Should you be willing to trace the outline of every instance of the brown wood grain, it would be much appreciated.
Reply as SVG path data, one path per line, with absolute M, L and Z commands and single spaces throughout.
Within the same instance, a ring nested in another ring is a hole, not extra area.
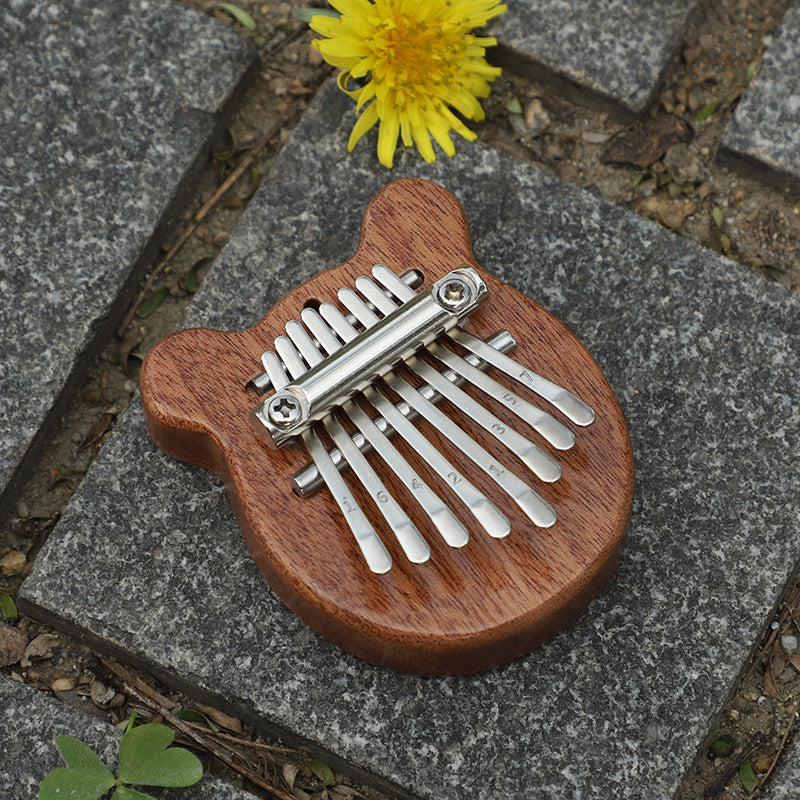
M 469 329 L 483 339 L 507 327 L 519 342 L 513 358 L 589 402 L 598 416 L 591 426 L 579 429 L 542 401 L 530 397 L 577 433 L 575 448 L 557 452 L 504 408 L 467 388 L 499 417 L 533 439 L 562 465 L 563 475 L 555 484 L 544 484 L 479 429 L 469 433 L 540 493 L 558 512 L 558 522 L 548 530 L 536 528 L 494 484 L 424 421 L 416 423 L 422 432 L 502 510 L 512 523 L 512 533 L 504 540 L 490 539 L 455 497 L 398 436 L 392 441 L 433 488 L 440 492 L 470 530 L 470 541 L 462 550 L 448 547 L 410 500 L 403 485 L 385 474 L 377 457 L 369 456 L 393 495 L 402 502 L 432 548 L 432 559 L 423 565 L 409 564 L 365 494 L 347 479 L 395 561 L 387 575 L 371 574 L 332 497 L 326 489 L 300 500 L 290 489 L 290 476 L 309 460 L 300 442 L 271 451 L 251 429 L 250 412 L 260 401 L 244 389 L 288 319 L 298 319 L 305 302 L 333 300 L 337 290 L 381 262 L 398 274 L 415 267 L 425 274 L 423 289 L 460 264 L 475 264 L 464 210 L 444 188 L 418 179 L 391 183 L 368 205 L 357 251 L 351 259 L 290 292 L 251 329 L 230 333 L 202 329 L 184 330 L 164 340 L 149 353 L 142 370 L 141 387 L 148 427 L 155 442 L 173 457 L 212 469 L 225 483 L 250 552 L 279 598 L 311 627 L 345 649 L 382 666 L 424 674 L 459 674 L 485 669 L 525 653 L 569 623 L 606 582 L 619 561 L 632 502 L 633 460 L 626 426 L 613 392 L 589 353 L 561 323 L 536 303 L 481 270 L 491 292 L 487 303 L 470 318 Z M 444 401 L 440 407 L 456 420 L 460 412 Z

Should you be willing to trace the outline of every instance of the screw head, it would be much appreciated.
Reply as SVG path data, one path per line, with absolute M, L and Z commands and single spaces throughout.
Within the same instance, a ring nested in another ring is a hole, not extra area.
M 302 415 L 302 411 L 299 401 L 290 395 L 285 394 L 281 395 L 275 395 L 268 403 L 267 411 L 270 421 L 278 427 L 282 428 L 286 428 L 290 427 L 299 421 Z
M 451 277 L 439 287 L 437 294 L 437 299 L 442 305 L 451 310 L 457 310 L 469 304 L 472 300 L 473 291 L 471 286 L 464 280 L 458 277 Z

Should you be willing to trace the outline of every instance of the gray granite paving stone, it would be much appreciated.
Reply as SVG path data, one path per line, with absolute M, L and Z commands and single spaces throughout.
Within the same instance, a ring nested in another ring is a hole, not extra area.
M 66 735 L 76 738 L 88 745 L 115 771 L 117 767 L 117 743 L 123 733 L 108 724 L 40 692 L 0 675 L 0 741 L 2 745 L 2 768 L 0 772 L 0 800 L 36 800 L 41 782 L 51 770 L 65 766 L 55 743 L 55 737 Z M 163 790 L 148 788 L 149 793 L 164 800 L 253 800 L 253 795 L 215 778 L 207 776 L 193 787 L 177 790 Z
M 51 2 L 44 0 L 15 0 L 0 7 L 0 241 L 0 335 L 4 343 L 0 367 L 0 509 L 29 462 L 59 399 L 96 342 L 112 331 L 124 300 L 159 247 L 170 210 L 187 185 L 253 57 L 248 48 L 231 29 L 179 3 L 147 0 Z
M 447 800 L 525 796 L 533 785 L 543 797 L 570 800 L 599 797 L 662 800 L 675 788 L 738 673 L 800 551 L 798 485 L 800 442 L 800 301 L 734 263 L 483 145 L 463 145 L 457 157 L 428 166 L 406 151 L 390 173 L 377 166 L 374 135 L 350 156 L 343 155 L 350 124 L 349 102 L 330 83 L 323 88 L 287 144 L 191 308 L 186 324 L 236 329 L 251 325 L 292 286 L 353 254 L 364 204 L 390 179 L 412 175 L 434 179 L 455 193 L 468 211 L 478 262 L 552 310 L 583 340 L 606 373 L 628 419 L 637 465 L 637 488 L 628 546 L 617 574 L 575 623 L 536 651 L 504 666 L 470 677 L 430 679 L 383 671 L 338 650 L 293 618 L 268 589 L 246 551 L 222 487 L 211 474 L 170 460 L 149 443 L 138 402 L 126 413 L 41 553 L 19 599 L 27 610 L 133 658 L 199 695 L 211 695 L 267 728 L 290 733 L 420 797 Z
M 773 777 L 766 795 L 767 800 L 796 800 L 800 795 L 800 740 L 795 739 L 794 745 L 790 749 Z
M 768 180 L 782 187 L 800 188 L 800 2 L 794 2 L 787 10 L 775 38 L 766 44 L 765 53 L 755 77 L 742 98 L 725 130 L 721 145 L 721 155 L 725 160 L 737 162 L 749 173 L 763 180 Z
M 641 114 L 646 110 L 670 61 L 676 52 L 698 0 L 527 0 L 509 3 L 509 10 L 491 25 L 490 32 L 497 37 L 502 47 L 500 59 L 512 69 L 525 71 L 538 78 L 555 77 L 559 83 L 576 86 L 595 94 L 630 114 Z

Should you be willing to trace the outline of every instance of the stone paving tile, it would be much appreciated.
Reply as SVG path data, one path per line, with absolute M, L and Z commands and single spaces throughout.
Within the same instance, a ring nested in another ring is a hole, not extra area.
M 667 65 L 679 46 L 691 14 L 698 4 L 698 0 L 584 0 L 524 0 L 509 4 L 509 10 L 492 25 L 490 31 L 503 45 L 502 60 L 514 70 L 522 69 L 546 80 L 549 72 L 562 82 L 586 89 L 630 114 L 643 114 L 657 89 Z
M 770 181 L 782 187 L 800 188 L 800 2 L 794 2 L 789 8 L 774 39 L 766 45 L 765 53 L 756 75 L 736 109 L 723 135 L 721 155 L 724 160 L 736 162 L 756 178 Z
M 165 218 L 202 155 L 252 57 L 248 47 L 229 28 L 178 3 L 125 0 L 111 3 L 86 0 L 60 4 L 37 0 L 19 0 L 0 8 L 0 219 L 0 329 L 4 347 L 0 367 L 0 499 L 21 463 L 30 463 L 32 442 L 42 442 L 46 422 L 78 363 L 89 355 L 93 344 L 113 329 L 116 310 L 160 245 Z
M 52 769 L 65 766 L 55 743 L 55 737 L 63 735 L 72 736 L 87 744 L 115 771 L 117 767 L 117 743 L 123 732 L 77 709 L 71 708 L 47 695 L 11 680 L 4 675 L 0 675 L 0 740 L 3 744 L 2 767 L 0 771 L 0 798 L 7 800 L 36 800 L 40 783 Z M 253 796 L 216 778 L 206 777 L 200 783 L 188 789 L 174 790 L 147 789 L 153 796 L 167 800 L 186 798 L 198 800 L 253 800 Z
M 800 740 L 796 739 L 794 744 L 789 750 L 782 763 L 778 768 L 772 780 L 765 796 L 767 800 L 796 800 L 800 795 Z
M 131 405 L 39 556 L 19 599 L 26 610 L 148 665 L 165 678 L 199 695 L 212 695 L 263 727 L 291 733 L 421 797 L 445 800 L 523 796 L 532 786 L 552 800 L 592 797 L 662 800 L 674 789 L 728 692 L 799 553 L 797 484 L 800 449 L 800 301 L 736 264 L 483 145 L 463 145 L 458 157 L 428 166 L 407 151 L 391 173 L 378 167 L 373 136 L 350 156 L 343 156 L 349 125 L 348 101 L 329 83 L 322 90 L 285 147 L 191 308 L 186 323 L 235 330 L 252 324 L 290 287 L 353 254 L 363 206 L 389 179 L 411 175 L 434 179 L 455 193 L 468 211 L 478 262 L 552 310 L 583 340 L 606 373 L 628 419 L 637 465 L 637 488 L 628 546 L 615 577 L 576 622 L 536 651 L 505 666 L 469 677 L 434 679 L 402 675 L 370 666 L 328 644 L 288 613 L 268 588 L 247 554 L 222 486 L 212 475 L 167 459 L 148 440 L 139 403 Z

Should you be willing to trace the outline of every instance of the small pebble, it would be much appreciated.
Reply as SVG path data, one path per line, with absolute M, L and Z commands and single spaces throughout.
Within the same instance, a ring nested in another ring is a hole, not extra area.
M 23 519 L 27 518 L 30 514 L 30 510 L 28 505 L 24 501 L 20 500 L 17 506 L 17 515 Z
M 755 773 L 760 774 L 766 773 L 769 769 L 771 765 L 771 759 L 767 756 L 760 756 L 752 762 L 753 769 Z
M 795 654 L 798 650 L 798 640 L 797 636 L 787 634 L 781 636 L 781 646 L 785 654 Z
M 26 555 L 20 551 L 12 550 L 0 559 L 0 571 L 5 575 L 12 575 L 23 569 L 27 563 Z
M 114 689 L 106 686 L 101 681 L 93 681 L 90 687 L 90 695 L 93 702 L 100 707 L 105 707 L 109 704 L 116 694 Z
M 57 692 L 62 691 L 70 691 L 76 687 L 78 680 L 74 677 L 62 677 L 54 680 L 51 685 L 52 690 Z
M 539 98 L 534 98 L 528 105 L 525 111 L 524 118 L 530 136 L 535 138 L 543 133 L 551 124 L 550 116 Z

